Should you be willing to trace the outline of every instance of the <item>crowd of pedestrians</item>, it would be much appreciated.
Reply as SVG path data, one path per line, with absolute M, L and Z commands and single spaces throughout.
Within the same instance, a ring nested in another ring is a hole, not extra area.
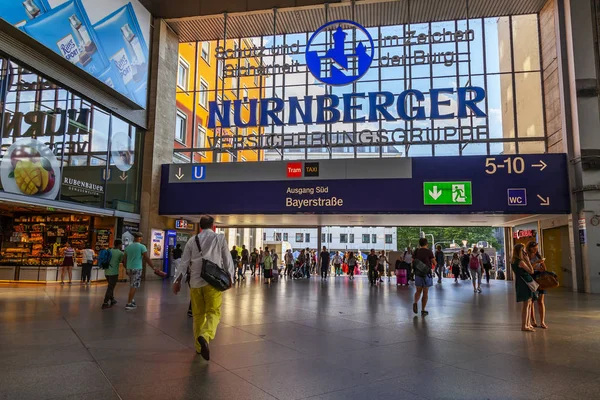
M 253 277 L 263 277 L 264 283 L 268 285 L 280 279 L 308 279 L 318 275 L 323 282 L 332 276 L 336 278 L 347 274 L 349 280 L 353 280 L 355 275 L 366 274 L 371 287 L 383 284 L 386 275 L 389 283 L 395 269 L 397 285 L 407 286 L 412 282 L 415 288 L 412 310 L 423 317 L 428 315 L 429 291 L 437 276 L 437 283 L 442 284 L 444 277 L 452 277 L 457 284 L 461 280 L 470 280 L 475 294 L 482 293 L 482 280 L 490 281 L 490 272 L 493 267 L 492 257 L 482 248 L 461 249 L 447 257 L 439 244 L 433 252 L 426 238 L 421 238 L 417 249 L 407 248 L 391 269 L 389 258 L 384 251 L 377 252 L 372 248 L 367 256 L 359 252 L 330 252 L 324 245 L 320 252 L 307 248 L 295 253 L 290 248 L 280 256 L 275 249 L 264 248 L 248 250 L 245 245 L 229 249 L 224 236 L 215 233 L 214 220 L 211 216 L 203 216 L 200 222 L 201 232 L 191 238 L 183 248 L 178 244 L 172 253 L 174 270 L 173 293 L 179 293 L 184 282 L 190 287 L 190 299 L 188 315 L 193 318 L 193 335 L 196 351 L 206 360 L 210 359 L 209 343 L 215 338 L 221 315 L 222 292 L 233 285 L 245 281 L 247 272 Z M 522 302 L 522 331 L 533 332 L 536 327 L 547 328 L 546 322 L 545 291 L 534 286 L 537 278 L 546 271 L 545 260 L 540 254 L 537 242 L 531 242 L 526 245 L 516 244 L 512 255 L 511 267 L 514 272 L 517 302 Z M 115 240 L 113 249 L 103 249 L 97 256 L 94 252 L 84 253 L 85 262 L 91 264 L 96 258 L 103 269 L 108 283 L 102 308 L 112 308 L 117 302 L 114 294 L 117 283 L 120 263 L 124 266 L 130 279 L 128 298 L 125 308 L 130 311 L 136 308 L 135 293 L 140 286 L 144 264 L 152 266 L 141 233 L 134 233 L 134 242 L 121 251 L 122 241 Z M 227 287 L 217 286 L 204 273 L 207 263 L 217 266 L 228 276 Z M 536 321 L 535 303 L 539 313 L 539 326 Z M 65 257 L 71 256 L 67 250 Z M 81 280 L 86 283 L 87 276 Z

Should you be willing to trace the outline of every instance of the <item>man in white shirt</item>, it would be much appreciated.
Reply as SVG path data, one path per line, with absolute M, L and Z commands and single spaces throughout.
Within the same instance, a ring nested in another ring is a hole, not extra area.
M 203 258 L 221 266 L 233 277 L 234 273 L 234 265 L 224 236 L 215 233 L 214 218 L 206 215 L 201 218 L 200 223 L 201 232 L 197 236 L 203 253 L 200 253 L 194 235 L 186 244 L 180 264 L 182 266 L 175 279 L 173 290 L 176 295 L 181 290 L 181 283 L 185 270 L 184 266 L 189 265 L 190 277 L 190 290 L 193 318 L 193 328 L 196 352 L 206 360 L 210 360 L 209 342 L 214 339 L 218 325 L 220 321 L 222 298 L 222 293 L 211 286 L 201 277 Z

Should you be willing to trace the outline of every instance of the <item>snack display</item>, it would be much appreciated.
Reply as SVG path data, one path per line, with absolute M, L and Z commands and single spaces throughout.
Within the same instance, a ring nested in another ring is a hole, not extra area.
M 6 244 L 10 243 L 10 247 L 3 249 L 0 265 L 43 266 L 56 266 L 61 264 L 64 245 L 68 240 L 76 250 L 76 257 L 80 263 L 81 251 L 91 239 L 91 231 L 90 226 L 91 220 L 89 216 L 58 214 L 51 215 L 25 215 L 14 218 L 13 232 Z

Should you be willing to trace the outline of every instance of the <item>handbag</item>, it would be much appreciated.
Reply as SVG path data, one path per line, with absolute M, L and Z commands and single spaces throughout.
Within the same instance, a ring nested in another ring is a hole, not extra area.
M 529 282 L 527 281 L 522 277 L 523 280 L 527 285 L 532 292 L 536 292 L 538 290 L 539 286 L 539 285 L 536 281 L 532 279 L 533 280 Z
M 225 270 L 221 267 L 215 263 L 209 260 L 202 258 L 202 263 L 201 278 L 205 280 L 208 284 L 214 288 L 219 291 L 224 291 L 228 289 L 232 286 L 232 280 L 230 274 Z M 195 240 L 197 247 L 202 256 L 202 251 L 198 235 L 196 235 Z
M 544 290 L 551 289 L 555 288 L 559 286 L 559 282 L 556 275 L 553 272 L 545 271 L 539 274 L 535 279 L 539 286 L 539 289 Z

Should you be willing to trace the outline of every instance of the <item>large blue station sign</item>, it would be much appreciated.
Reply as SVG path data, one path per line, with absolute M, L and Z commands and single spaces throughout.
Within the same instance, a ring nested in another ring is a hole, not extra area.
M 450 214 L 465 213 L 512 214 L 566 214 L 570 211 L 566 156 L 562 154 L 538 155 L 429 157 L 419 158 L 362 159 L 280 162 L 189 164 L 163 165 L 159 211 L 161 215 L 230 214 L 285 214 L 308 213 L 324 214 L 331 213 L 356 214 Z M 424 201 L 424 186 L 425 182 L 470 182 L 471 204 L 463 204 L 459 201 L 450 205 Z M 202 178 L 197 178 L 200 170 Z

